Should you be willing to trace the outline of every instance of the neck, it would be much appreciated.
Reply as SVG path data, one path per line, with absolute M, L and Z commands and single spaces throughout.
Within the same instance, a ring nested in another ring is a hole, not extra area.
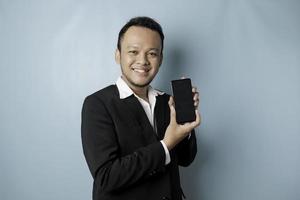
M 149 85 L 148 85 L 141 87 L 131 84 L 127 79 L 122 77 L 122 78 L 127 84 L 134 93 L 139 97 L 143 99 L 148 102 L 149 102 L 148 97 L 148 89 Z
M 135 94 L 139 97 L 143 99 L 148 102 L 148 86 L 142 87 L 131 87 L 130 85 L 130 87 Z

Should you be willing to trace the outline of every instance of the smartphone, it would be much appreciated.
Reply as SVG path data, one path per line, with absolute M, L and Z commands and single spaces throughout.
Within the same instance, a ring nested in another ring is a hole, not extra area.
M 187 78 L 184 79 L 174 80 L 171 81 L 173 94 L 174 99 L 175 103 L 176 116 L 176 120 L 178 124 L 182 124 L 186 122 L 191 122 L 196 120 L 195 110 L 193 96 L 192 88 L 191 79 Z

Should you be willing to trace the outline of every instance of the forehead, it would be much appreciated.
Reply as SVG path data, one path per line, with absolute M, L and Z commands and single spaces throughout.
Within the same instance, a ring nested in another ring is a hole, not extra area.
M 156 48 L 160 49 L 161 47 L 161 39 L 159 33 L 148 28 L 136 26 L 131 26 L 125 33 L 122 39 L 121 43 L 125 48 L 129 46 L 135 46 L 151 48 Z

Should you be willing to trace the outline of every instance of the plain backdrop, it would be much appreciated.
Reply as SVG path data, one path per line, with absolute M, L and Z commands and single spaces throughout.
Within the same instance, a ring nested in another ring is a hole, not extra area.
M 153 83 L 156 88 L 170 92 L 170 81 L 184 76 L 192 79 L 194 85 L 198 87 L 201 97 L 200 111 L 203 117 L 202 125 L 197 130 L 198 154 L 193 164 L 187 168 L 181 168 L 182 186 L 189 200 L 298 200 L 300 195 L 300 21 L 300 0 L 294 0 L 163 0 L 142 1 L 138 0 L 87 1 L 71 0 L 0 0 L 0 200 L 81 200 L 91 199 L 92 179 L 83 156 L 80 136 L 81 112 L 83 100 L 86 96 L 114 82 L 120 74 L 120 67 L 113 61 L 119 29 L 132 17 L 142 15 L 150 16 L 160 22 L 166 35 L 164 57 L 160 72 Z

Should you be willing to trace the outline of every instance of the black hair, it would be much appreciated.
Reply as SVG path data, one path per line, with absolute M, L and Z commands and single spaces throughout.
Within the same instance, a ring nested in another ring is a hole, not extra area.
M 132 26 L 136 26 L 148 28 L 159 33 L 161 40 L 161 47 L 162 45 L 161 53 L 162 53 L 164 41 L 164 36 L 161 25 L 160 24 L 150 17 L 141 16 L 139 17 L 135 17 L 131 19 L 124 25 L 120 31 L 118 36 L 118 40 L 117 47 L 120 52 L 121 50 L 121 40 L 122 40 L 124 35 L 128 29 Z

